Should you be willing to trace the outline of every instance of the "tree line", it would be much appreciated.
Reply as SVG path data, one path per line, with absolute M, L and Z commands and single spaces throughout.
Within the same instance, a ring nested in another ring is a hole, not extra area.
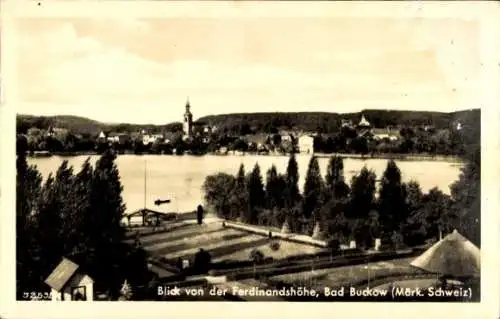
M 139 136 L 133 136 L 122 142 L 112 142 L 75 135 L 70 133 L 58 136 L 45 136 L 41 131 L 34 135 L 34 130 L 30 130 L 30 135 L 18 135 L 18 143 L 25 144 L 29 152 L 42 151 L 48 151 L 54 153 L 91 152 L 101 153 L 109 149 L 113 149 L 119 153 L 150 154 L 182 154 L 189 152 L 196 154 L 203 154 L 215 152 L 224 147 L 231 151 L 238 151 L 250 153 L 276 151 L 287 154 L 299 151 L 297 138 L 285 142 L 280 134 L 270 134 L 263 142 L 264 150 L 258 148 L 257 144 L 248 142 L 245 136 L 232 136 L 222 133 L 215 133 L 204 136 L 197 136 L 188 141 L 184 140 L 181 132 L 172 135 L 169 144 L 159 140 L 145 145 Z M 343 128 L 340 132 L 327 135 L 319 135 L 314 138 L 314 151 L 318 153 L 373 154 L 415 154 L 442 155 L 464 155 L 467 147 L 478 142 L 478 136 L 469 130 L 458 131 L 454 130 L 443 130 L 438 132 L 429 130 L 405 128 L 401 130 L 401 138 L 395 141 L 387 139 L 377 140 L 358 135 L 355 129 Z
M 480 132 L 480 110 L 472 110 L 449 113 L 401 111 L 367 110 L 361 112 L 345 114 L 304 112 L 300 113 L 270 113 L 228 114 L 203 117 L 196 121 L 195 129 L 202 128 L 205 123 L 218 129 L 208 136 L 209 143 L 204 143 L 200 137 L 191 143 L 185 143 L 182 139 L 182 123 L 176 122 L 164 125 L 141 125 L 125 124 L 107 125 L 84 118 L 67 116 L 43 117 L 17 116 L 17 131 L 19 138 L 25 138 L 30 151 L 45 150 L 52 152 L 75 152 L 103 150 L 109 148 L 110 144 L 98 142 L 96 138 L 100 131 L 130 134 L 130 140 L 112 145 L 117 151 L 129 151 L 137 153 L 172 153 L 173 149 L 203 154 L 224 147 L 234 150 L 253 152 L 255 146 L 245 140 L 245 136 L 264 133 L 271 135 L 273 140 L 277 140 L 277 134 L 283 131 L 302 131 L 318 133 L 314 145 L 315 151 L 327 153 L 339 152 L 368 154 L 369 153 L 424 153 L 446 155 L 459 155 L 465 152 L 463 145 L 478 144 Z M 351 120 L 355 125 L 363 113 L 374 127 L 383 128 L 390 126 L 400 128 L 401 138 L 397 141 L 384 140 L 376 141 L 359 136 L 355 130 L 342 127 L 342 119 Z M 153 133 L 167 133 L 173 134 L 170 145 L 159 143 L 144 146 L 140 137 L 133 136 L 145 128 Z M 42 133 L 50 127 L 68 128 L 69 132 L 61 136 L 46 136 Z M 294 150 L 293 146 L 283 145 L 277 149 L 288 153 Z M 458 133 L 453 127 L 460 121 L 464 128 Z M 422 126 L 432 126 L 431 130 L 423 130 Z M 267 146 L 274 146 L 278 144 L 266 141 Z
M 241 113 L 213 115 L 203 117 L 198 120 L 217 126 L 221 130 L 237 135 L 255 134 L 257 132 L 276 133 L 282 130 L 298 130 L 328 134 L 329 133 L 335 133 L 340 131 L 342 120 L 350 120 L 354 124 L 358 124 L 362 113 L 374 127 L 381 128 L 392 126 L 414 127 L 428 125 L 434 126 L 437 129 L 448 129 L 454 122 L 458 121 L 470 123 L 476 123 L 480 116 L 480 109 L 474 109 L 472 110 L 460 111 L 448 113 L 438 112 L 375 110 L 363 110 L 360 112 L 339 114 L 341 113 L 319 112 L 277 112 L 255 113 Z
M 21 300 L 23 293 L 35 291 L 47 291 L 49 287 L 43 282 L 65 256 L 75 262 L 95 280 L 95 290 L 108 291 L 111 296 L 116 296 L 119 292 L 119 286 L 126 277 L 133 284 L 143 281 L 147 273 L 144 251 L 134 249 L 123 243 L 124 231 L 120 223 L 125 207 L 121 194 L 123 189 L 115 161 L 116 155 L 110 151 L 103 153 L 93 168 L 88 158 L 77 173 L 65 160 L 55 173 L 48 176 L 44 181 L 36 166 L 28 165 L 25 150 L 18 150 L 17 158 L 16 212 L 17 288 L 17 297 Z
M 206 204 L 220 217 L 256 225 L 288 228 L 292 232 L 311 235 L 315 226 L 320 228 L 320 237 L 335 243 L 347 243 L 351 240 L 356 240 L 358 247 L 372 247 L 376 238 L 380 238 L 386 247 L 414 246 L 423 244 L 430 239 L 434 240 L 456 228 L 476 244 L 480 245 L 479 217 L 480 189 L 479 173 L 480 167 L 479 154 L 477 150 L 463 169 L 459 179 L 451 187 L 451 197 L 435 187 L 424 194 L 417 181 L 402 182 L 400 170 L 393 160 L 389 160 L 385 171 L 379 180 L 374 172 L 365 166 L 357 175 L 353 176 L 349 184 L 344 180 L 343 161 L 341 157 L 332 156 L 329 161 L 325 179 L 321 174 L 317 158 L 313 156 L 309 162 L 303 192 L 299 191 L 298 183 L 299 179 L 297 162 L 293 153 L 289 159 L 285 174 L 278 173 L 274 165 L 268 170 L 264 181 L 258 163 L 249 173 L 245 174 L 245 167 L 241 165 L 236 176 L 224 173 L 207 176 L 203 186 Z

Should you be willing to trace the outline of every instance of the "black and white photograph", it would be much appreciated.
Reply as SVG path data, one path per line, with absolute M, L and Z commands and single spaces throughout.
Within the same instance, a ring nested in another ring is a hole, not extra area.
M 366 302 L 480 303 L 482 299 L 482 243 L 481 162 L 481 142 L 490 137 L 481 135 L 483 79 L 479 21 L 471 18 L 417 15 L 427 2 L 396 2 L 401 9 L 382 15 L 355 15 L 362 2 L 310 4 L 312 9 L 297 10 L 301 2 L 267 4 L 258 2 L 229 3 L 222 1 L 210 4 L 192 3 L 184 12 L 162 16 L 100 15 L 34 15 L 15 18 L 16 89 L 15 118 L 15 238 L 15 297 L 17 301 L 95 302 L 132 301 Z M 207 9 L 190 15 L 196 5 Z M 389 9 L 390 1 L 376 4 Z M 218 16 L 213 8 L 225 6 Z

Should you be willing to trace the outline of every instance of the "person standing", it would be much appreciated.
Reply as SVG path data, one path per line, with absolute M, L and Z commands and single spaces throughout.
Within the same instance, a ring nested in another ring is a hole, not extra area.
M 203 213 L 204 213 L 202 205 L 198 205 L 197 210 L 197 221 L 199 225 L 201 225 L 203 221 Z

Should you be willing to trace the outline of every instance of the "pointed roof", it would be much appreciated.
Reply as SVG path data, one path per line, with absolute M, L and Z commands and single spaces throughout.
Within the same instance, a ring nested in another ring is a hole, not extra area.
M 79 267 L 77 264 L 66 258 L 63 258 L 59 264 L 49 276 L 45 281 L 45 283 L 58 292 L 62 290 L 76 272 Z
M 454 231 L 436 243 L 416 259 L 412 261 L 410 265 L 424 270 L 429 272 L 458 277 L 472 277 L 479 276 L 480 272 L 480 249 L 456 231 Z
M 359 126 L 371 126 L 371 125 L 366 119 L 364 116 L 365 115 L 362 115 L 361 119 L 358 125 Z
M 287 219 L 286 221 L 285 219 L 285 221 L 282 227 L 281 232 L 284 233 L 290 233 L 291 231 L 290 226 Z
M 319 222 L 316 222 L 313 230 L 312 239 L 321 240 L 323 240 L 325 236 L 324 232 L 321 229 L 321 227 Z

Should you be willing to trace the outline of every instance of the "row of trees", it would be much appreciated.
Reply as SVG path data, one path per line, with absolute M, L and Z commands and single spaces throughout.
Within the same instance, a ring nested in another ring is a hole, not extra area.
M 401 111 L 392 110 L 362 110 L 361 112 L 340 114 L 327 112 L 279 112 L 227 114 L 213 115 L 200 118 L 198 121 L 214 124 L 222 131 L 237 135 L 253 134 L 263 132 L 272 134 L 284 130 L 294 130 L 313 131 L 326 134 L 338 132 L 343 119 L 349 120 L 353 123 L 359 123 L 362 114 L 375 127 L 383 128 L 389 126 L 418 126 L 431 125 L 439 129 L 449 128 L 451 123 L 458 120 L 462 122 L 476 123 L 480 116 L 480 110 L 476 109 L 449 113 L 435 112 Z
M 343 160 L 339 157 L 331 157 L 324 180 L 316 157 L 312 157 L 309 163 L 303 191 L 299 192 L 298 183 L 299 179 L 297 161 L 292 153 L 285 174 L 279 174 L 274 165 L 267 171 L 265 184 L 261 175 L 260 167 L 257 163 L 251 172 L 246 174 L 242 164 L 236 176 L 220 173 L 207 177 L 204 184 L 205 198 L 208 205 L 221 217 L 231 220 L 239 220 L 251 224 L 281 227 L 285 224 L 294 232 L 311 235 L 315 225 L 319 224 L 323 238 L 344 242 L 354 239 L 362 246 L 372 246 L 375 238 L 382 238 L 382 243 L 398 245 L 414 245 L 423 244 L 426 240 L 439 238 L 440 234 L 450 232 L 453 228 L 457 228 L 479 245 L 479 209 L 478 204 L 479 198 L 478 161 L 468 164 L 457 182 L 453 184 L 451 197 L 434 187 L 427 193 L 423 193 L 417 181 L 402 183 L 401 172 L 394 161 L 389 160 L 383 176 L 378 181 L 374 172 L 365 167 L 351 180 L 349 185 L 344 181 Z
M 109 290 L 112 295 L 116 292 L 125 277 L 134 282 L 147 272 L 144 253 L 139 250 L 132 250 L 122 242 L 125 233 L 120 223 L 125 207 L 121 195 L 122 187 L 118 170 L 115 163 L 116 155 L 112 152 L 105 152 L 93 167 L 87 159 L 77 174 L 67 161 L 63 162 L 54 175 L 49 175 L 44 182 L 36 166 L 27 165 L 25 151 L 18 149 L 17 162 L 16 212 L 17 220 L 16 246 L 17 250 L 17 288 L 18 298 L 22 298 L 23 292 L 46 291 L 48 287 L 43 282 L 64 256 L 77 263 L 96 280 L 96 289 Z
M 182 154 L 188 151 L 197 154 L 204 154 L 208 152 L 214 152 L 222 147 L 226 147 L 229 150 L 248 152 L 260 152 L 256 144 L 249 143 L 242 137 L 217 136 L 217 135 L 210 136 L 206 142 L 200 137 L 195 138 L 189 142 L 183 141 L 181 133 L 168 144 L 159 141 L 144 145 L 141 139 L 133 139 L 118 143 L 110 143 L 85 137 L 78 137 L 69 133 L 62 137 L 21 135 L 17 138 L 25 143 L 29 151 L 70 152 L 102 152 L 108 149 L 112 148 L 120 152 L 132 152 L 136 154 L 148 153 L 153 154 L 174 154 Z M 337 134 L 326 136 L 321 135 L 314 138 L 314 151 L 322 153 L 352 153 L 356 154 L 397 153 L 407 154 L 412 153 L 423 153 L 439 155 L 462 155 L 464 151 L 461 134 L 454 131 L 448 131 L 447 133 L 435 134 L 424 132 L 413 133 L 412 135 L 402 136 L 399 140 L 393 141 L 387 139 L 378 141 L 358 135 L 354 132 L 343 130 Z M 265 150 L 278 151 L 285 153 L 298 152 L 297 139 L 290 142 L 282 141 L 279 134 L 269 135 L 265 143 Z
M 426 131 L 422 129 L 417 129 L 405 128 L 400 131 L 400 137 L 396 140 L 391 140 L 388 138 L 377 140 L 363 136 L 358 136 L 357 132 L 353 129 L 347 128 L 343 128 L 339 133 L 331 135 L 321 135 L 314 138 L 314 148 L 316 152 L 325 153 L 354 153 L 358 154 L 381 153 L 398 153 L 402 154 L 421 153 L 440 155 L 460 155 L 464 154 L 464 136 L 469 131 L 445 130 L 436 131 L 432 130 Z

